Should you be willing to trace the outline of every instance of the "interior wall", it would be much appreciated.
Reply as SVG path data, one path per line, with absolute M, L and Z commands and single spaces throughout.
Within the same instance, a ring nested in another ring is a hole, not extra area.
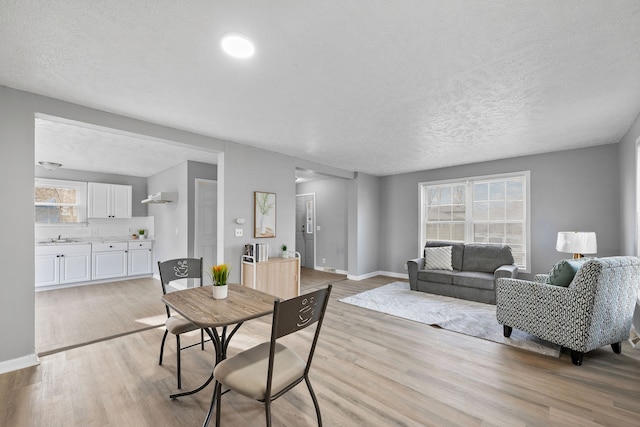
M 419 240 L 418 183 L 423 182 L 496 174 L 527 170 L 531 171 L 530 193 L 531 264 L 530 273 L 522 273 L 518 277 L 531 278 L 533 274 L 548 272 L 554 263 L 569 255 L 556 252 L 555 245 L 558 231 L 593 231 L 597 233 L 598 247 L 598 257 L 619 255 L 621 249 L 620 228 L 620 185 L 618 143 L 594 147 L 556 152 L 392 176 L 381 177 L 381 198 L 380 241 L 385 243 L 380 248 L 380 270 L 407 274 L 403 267 L 407 260 L 415 258 L 420 255 Z M 634 179 L 632 174 L 625 179 Z
M 148 177 L 148 188 L 151 194 L 159 192 L 169 192 L 178 194 L 175 202 L 160 204 L 148 204 L 149 215 L 154 217 L 155 230 L 154 257 L 154 273 L 159 274 L 156 262 L 188 256 L 188 211 L 189 207 L 187 161 L 173 167 L 152 176 Z
M 636 145 L 640 137 L 640 115 L 639 115 L 621 141 L 619 145 L 619 179 L 621 204 L 620 221 L 620 231 L 621 241 L 620 250 L 622 255 L 639 256 L 636 227 L 636 205 L 636 188 L 640 183 L 636 183 L 637 177 L 636 173 L 637 163 Z
M 347 256 L 348 235 L 347 228 L 348 196 L 348 187 L 352 181 L 342 178 L 333 178 L 301 183 L 296 185 L 296 194 L 303 194 L 316 193 L 316 229 L 315 233 L 316 253 L 316 266 L 333 268 L 346 272 L 348 267 Z M 318 225 L 321 231 L 316 230 Z M 324 258 L 326 263 L 321 263 Z
M 348 246 L 348 277 L 355 280 L 362 279 L 374 274 L 379 270 L 378 263 L 381 239 L 379 234 L 380 216 L 380 178 L 362 173 L 357 173 L 355 178 L 350 184 L 348 210 L 348 233 L 349 237 Z
M 34 228 L 33 188 L 34 184 L 35 128 L 33 99 L 23 93 L 0 86 L 0 155 L 5 161 L 0 170 L 0 196 L 6 203 L 0 211 L 0 231 L 5 243 L 0 246 L 0 257 L 3 261 L 3 271 L 2 296 L 0 300 L 0 324 L 5 326 L 0 331 L 0 373 L 30 365 L 36 364 L 35 349 Z
M 132 217 L 142 217 L 147 216 L 147 205 L 139 202 L 147 197 L 147 181 L 146 177 L 141 177 L 84 171 L 62 168 L 51 171 L 37 165 L 35 167 L 35 178 L 42 178 L 66 180 L 86 182 L 92 182 L 113 184 L 128 185 L 132 185 Z
M 264 243 L 269 245 L 269 257 L 279 256 L 281 244 L 291 245 L 295 240 L 295 163 L 292 157 L 229 142 L 227 142 L 223 159 L 218 166 L 224 181 L 224 216 L 222 220 L 222 228 L 224 235 L 224 261 L 231 264 L 230 282 L 240 282 L 240 260 L 245 243 Z M 254 191 L 276 193 L 276 238 L 254 238 Z M 242 229 L 243 237 L 235 237 L 235 229 Z M 238 218 L 245 218 L 245 223 L 241 225 L 234 222 Z
M 0 177 L 5 184 L 0 190 L 0 196 L 11 201 L 11 209 L 0 209 L 0 234 L 10 243 L 0 247 L 0 255 L 6 260 L 11 260 L 11 268 L 4 272 L 3 293 L 0 299 L 0 323 L 14 326 L 0 330 L 0 372 L 21 368 L 36 363 L 35 350 L 35 336 L 34 241 L 35 237 L 33 200 L 35 141 L 35 114 L 44 114 L 172 141 L 211 151 L 224 151 L 224 141 L 113 114 L 37 95 L 0 86 L 0 156 L 8 161 L 0 170 Z

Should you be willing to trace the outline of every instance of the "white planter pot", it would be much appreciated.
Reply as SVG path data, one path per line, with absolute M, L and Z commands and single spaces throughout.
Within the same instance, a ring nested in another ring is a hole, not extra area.
M 218 286 L 214 285 L 213 287 L 212 285 L 213 291 L 213 298 L 216 299 L 224 299 L 227 297 L 228 293 L 228 285 L 220 286 Z

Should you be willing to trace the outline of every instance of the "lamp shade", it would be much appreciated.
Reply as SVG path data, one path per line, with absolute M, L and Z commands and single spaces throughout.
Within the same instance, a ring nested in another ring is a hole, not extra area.
M 597 252 L 597 247 L 596 232 L 559 232 L 557 237 L 556 250 L 560 252 L 579 254 L 593 254 Z

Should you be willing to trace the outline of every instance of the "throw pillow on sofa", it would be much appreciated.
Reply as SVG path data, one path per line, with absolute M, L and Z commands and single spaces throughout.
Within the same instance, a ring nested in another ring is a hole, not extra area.
M 568 259 L 562 260 L 555 264 L 549 273 L 546 283 L 557 286 L 568 287 L 579 269 L 584 263 L 591 258 L 579 258 L 577 259 Z
M 425 269 L 430 270 L 453 270 L 452 265 L 452 246 L 443 246 L 441 247 L 427 247 L 424 249 L 425 259 Z

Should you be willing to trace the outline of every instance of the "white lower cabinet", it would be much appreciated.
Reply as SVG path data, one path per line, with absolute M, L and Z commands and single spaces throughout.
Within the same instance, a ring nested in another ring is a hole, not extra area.
M 127 258 L 128 244 L 125 242 L 119 242 L 117 243 L 94 243 L 92 246 L 92 279 L 96 280 L 128 276 L 127 275 L 128 256 Z
M 152 269 L 153 254 L 152 249 L 152 242 L 128 242 L 128 275 L 130 276 L 146 274 L 152 274 Z
M 35 249 L 35 286 L 38 287 L 87 281 L 91 280 L 91 244 L 65 244 L 63 245 L 57 245 L 37 246 Z

